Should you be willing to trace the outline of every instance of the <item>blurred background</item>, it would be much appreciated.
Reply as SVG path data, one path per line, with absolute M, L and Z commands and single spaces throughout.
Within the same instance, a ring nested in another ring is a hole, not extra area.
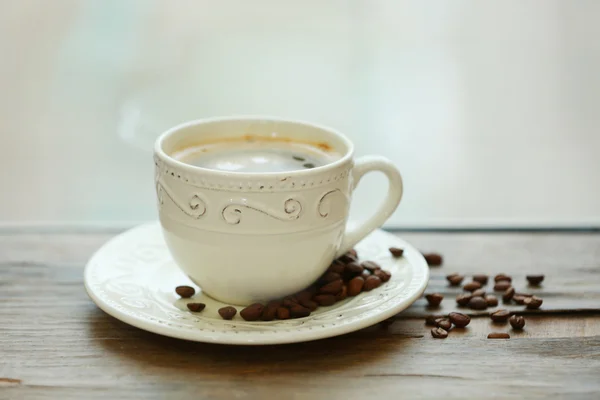
M 0 0 L 0 226 L 74 227 L 100 226 L 123 227 L 156 218 L 153 182 L 152 142 L 164 129 L 186 120 L 234 114 L 264 114 L 312 121 L 339 129 L 355 142 L 358 155 L 379 153 L 395 161 L 404 176 L 406 191 L 400 207 L 388 223 L 387 228 L 499 228 L 600 227 L 600 1 L 592 0 L 451 0 L 244 1 L 164 0 Z M 361 182 L 352 207 L 352 218 L 367 217 L 382 194 L 384 179 L 374 174 Z

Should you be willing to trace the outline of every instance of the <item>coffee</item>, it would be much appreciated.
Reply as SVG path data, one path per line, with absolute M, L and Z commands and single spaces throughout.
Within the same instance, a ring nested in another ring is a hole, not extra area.
M 342 157 L 325 145 L 320 146 L 280 139 L 276 139 L 252 137 L 246 137 L 239 139 L 191 146 L 173 153 L 173 157 L 183 162 L 194 166 L 222 171 L 239 172 L 283 172 L 315 168 L 328 164 Z

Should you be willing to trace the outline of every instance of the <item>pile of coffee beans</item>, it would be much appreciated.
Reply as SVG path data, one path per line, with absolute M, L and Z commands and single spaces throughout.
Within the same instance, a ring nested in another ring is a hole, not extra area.
M 461 313 L 453 312 L 445 316 L 431 316 L 427 317 L 426 322 L 427 325 L 434 326 L 431 330 L 431 334 L 433 338 L 439 339 L 443 339 L 447 338 L 450 331 L 455 328 L 464 328 L 469 324 L 471 320 L 469 316 Z

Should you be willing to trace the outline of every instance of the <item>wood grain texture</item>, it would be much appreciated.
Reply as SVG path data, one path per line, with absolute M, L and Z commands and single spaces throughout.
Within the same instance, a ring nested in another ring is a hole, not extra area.
M 295 399 L 428 398 L 466 398 L 474 396 L 489 398 L 596 398 L 600 389 L 600 315 L 593 301 L 600 287 L 600 235 L 574 234 L 406 234 L 402 236 L 424 250 L 435 250 L 445 255 L 444 267 L 432 270 L 432 289 L 446 291 L 444 276 L 449 272 L 490 273 L 504 272 L 519 277 L 528 272 L 547 274 L 542 290 L 544 299 L 556 298 L 556 309 L 572 306 L 587 312 L 557 314 L 549 311 L 527 316 L 526 329 L 520 333 L 513 332 L 508 325 L 495 325 L 485 316 L 475 317 L 467 329 L 452 331 L 446 340 L 432 339 L 421 316 L 431 312 L 419 303 L 400 315 L 387 327 L 379 325 L 340 337 L 300 344 L 259 347 L 235 347 L 188 342 L 159 336 L 129 326 L 103 313 L 88 298 L 82 284 L 83 266 L 89 257 L 111 234 L 0 234 L 0 399 L 190 398 Z M 486 340 L 487 334 L 493 331 L 510 332 L 511 340 Z

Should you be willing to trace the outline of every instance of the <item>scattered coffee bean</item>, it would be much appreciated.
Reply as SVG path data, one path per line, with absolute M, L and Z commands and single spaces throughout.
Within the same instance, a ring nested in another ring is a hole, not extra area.
M 495 276 L 494 279 L 495 282 L 505 281 L 512 282 L 512 278 L 509 276 L 505 274 L 499 274 Z
M 338 280 L 341 280 L 342 276 L 338 273 L 333 272 L 329 271 L 330 272 L 326 272 L 319 280 L 320 281 L 324 284 Z
M 464 314 L 455 312 L 451 312 L 448 316 L 449 320 L 458 328 L 463 328 L 467 326 L 470 322 L 471 320 L 469 316 Z
M 261 316 L 261 320 L 264 321 L 271 321 L 275 319 L 276 317 L 277 309 L 280 305 L 276 303 L 269 303 L 263 310 Z
M 498 304 L 499 303 L 497 297 L 493 295 L 486 295 L 484 298 L 489 308 L 490 307 L 496 307 Z
M 319 289 L 319 292 L 323 294 L 331 294 L 335 295 L 341 291 L 343 285 L 343 281 L 341 279 L 334 281 L 327 284 L 323 286 Z
M 249 321 L 254 321 L 258 320 L 261 316 L 264 308 L 264 305 L 259 303 L 255 303 L 240 311 L 240 315 L 244 320 Z
M 218 310 L 219 315 L 225 320 L 231 320 L 236 315 L 237 311 L 238 310 L 234 307 L 230 306 L 225 306 L 227 307 L 223 307 Z
M 281 320 L 285 320 L 290 318 L 290 310 L 287 308 L 283 307 L 279 307 L 277 310 L 277 318 Z
M 373 274 L 378 277 L 379 277 L 382 282 L 388 282 L 391 278 L 391 273 L 382 269 L 378 269 L 380 270 L 376 270 Z
M 291 307 L 290 310 L 290 316 L 293 318 L 300 318 L 308 316 L 312 313 L 311 312 L 308 308 L 306 308 L 300 305 L 296 305 L 298 306 Z
M 433 326 L 437 326 L 436 320 L 443 318 L 443 316 L 435 315 L 430 315 L 426 317 L 425 321 L 426 325 Z
M 488 282 L 488 276 L 483 274 L 478 274 L 474 275 L 472 280 L 476 282 L 478 282 L 482 285 L 486 285 Z
M 510 339 L 510 335 L 508 333 L 498 332 L 495 332 L 488 334 L 487 338 L 490 339 Z
M 295 298 L 289 297 L 287 298 L 285 298 L 282 303 L 282 306 L 287 307 L 289 308 L 299 304 L 297 300 Z
M 459 294 L 456 299 L 457 304 L 460 306 L 467 306 L 472 296 L 471 294 Z
M 397 258 L 402 256 L 404 250 L 399 248 L 394 247 L 390 247 L 389 250 L 392 255 L 392 256 Z
M 524 303 L 527 309 L 539 309 L 543 302 L 543 300 L 536 296 L 532 296 L 534 297 L 526 297 L 524 301 Z
M 541 284 L 544 279 L 544 275 L 527 275 L 526 278 L 530 285 L 536 286 L 540 284 Z
M 472 292 L 472 296 L 482 297 L 486 297 L 485 296 L 486 293 L 484 289 L 478 289 Z
M 360 264 L 365 268 L 365 269 L 370 271 L 373 272 L 377 270 L 380 270 L 381 268 L 378 264 L 372 261 L 365 261 Z
M 430 253 L 426 254 L 423 254 L 424 257 L 429 266 L 438 266 L 442 265 L 443 261 L 443 259 L 441 255 L 434 253 Z
M 178 295 L 183 298 L 188 298 L 192 297 L 195 293 L 195 289 L 193 287 L 187 286 L 177 286 L 175 290 Z
M 301 292 L 300 292 L 295 295 L 295 297 L 299 303 L 303 302 L 304 301 L 309 301 L 313 298 L 311 297 L 315 294 L 310 290 L 305 290 Z M 280 303 L 279 306 L 281 303 L 280 301 Z
M 376 276 L 372 275 L 365 279 L 365 282 L 363 288 L 364 291 L 369 291 L 378 287 L 381 286 L 382 282 L 380 278 Z
M 474 310 L 483 310 L 487 308 L 487 303 L 484 298 L 480 297 L 471 297 L 468 304 L 469 307 Z
M 494 312 L 490 314 L 490 318 L 495 322 L 503 322 L 503 323 L 507 322 L 511 315 L 511 312 L 505 309 L 501 309 Z
M 451 329 L 452 325 L 451 321 L 447 318 L 441 318 L 437 320 L 436 321 L 436 325 L 441 328 L 447 331 L 448 331 Z
M 365 268 L 359 264 L 355 262 L 352 262 L 347 264 L 344 270 L 343 275 L 344 280 L 349 280 L 353 278 L 353 277 L 360 276 Z
M 359 276 L 354 278 L 349 281 L 348 286 L 347 294 L 350 296 L 355 296 L 359 294 L 362 291 L 365 281 L 362 277 Z
M 347 253 L 354 257 L 354 258 L 358 259 L 358 254 L 356 250 L 354 249 L 350 249 Z
M 336 301 L 342 301 L 346 299 L 348 295 L 347 292 L 347 286 L 345 285 L 343 285 L 342 289 L 339 293 L 335 295 Z M 313 310 L 311 309 L 311 311 L 315 311 Z
M 203 303 L 188 303 L 187 306 L 188 309 L 193 312 L 199 312 L 203 310 L 207 306 Z
M 527 297 L 515 294 L 512 299 L 515 303 L 519 305 L 523 305 L 525 304 L 525 300 Z
M 444 298 L 442 294 L 438 293 L 434 293 L 432 294 L 427 294 L 425 297 L 429 305 L 430 306 L 434 307 L 438 307 L 443 299 Z
M 345 264 L 342 263 L 336 260 L 330 266 L 328 270 L 328 272 L 332 272 L 342 275 L 345 269 Z
M 356 257 L 351 254 L 347 253 L 336 259 L 339 260 L 341 263 L 346 264 L 347 264 L 351 262 L 355 262 L 357 261 L 357 257 Z
M 313 297 L 313 300 L 317 302 L 320 306 L 329 306 L 333 305 L 336 301 L 336 299 L 334 295 L 328 294 L 320 294 Z
M 311 311 L 315 311 L 318 307 L 318 303 L 312 300 L 301 300 L 300 303 L 300 305 L 310 310 Z
M 457 274 L 450 274 L 452 275 L 448 275 L 446 278 L 451 286 L 459 286 L 462 282 L 464 278 L 464 276 Z
M 444 339 L 448 337 L 448 332 L 442 328 L 438 327 L 431 329 L 431 333 L 433 337 L 433 338 L 440 339 Z
M 502 297 L 505 302 L 509 302 L 514 296 L 515 294 L 515 290 L 513 287 L 509 287 L 503 294 Z
M 512 286 L 510 281 L 503 280 L 505 281 L 498 281 L 494 286 L 494 291 L 500 291 L 504 292 L 505 291 Z
M 523 329 L 525 325 L 525 321 L 524 317 L 516 315 L 514 315 L 510 317 L 509 321 L 513 329 L 517 330 L 521 330 Z
M 473 292 L 474 291 L 481 288 L 481 284 L 478 282 L 473 281 L 466 284 L 463 287 L 464 290 L 467 291 Z

